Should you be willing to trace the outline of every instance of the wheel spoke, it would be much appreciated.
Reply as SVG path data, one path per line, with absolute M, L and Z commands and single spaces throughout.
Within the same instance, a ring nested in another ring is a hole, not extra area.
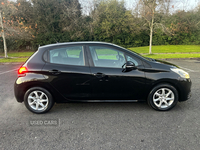
M 161 106 L 163 102 L 161 100 L 160 103 L 159 102 L 158 107 L 162 107 Z
M 166 100 L 163 101 L 168 107 L 169 105 Z
M 154 102 L 156 102 L 160 100 L 160 98 L 156 98 L 158 99 L 154 99 Z
M 173 92 L 171 91 L 170 91 L 166 94 L 166 98 Z
M 36 95 L 36 98 L 39 98 L 38 93 L 37 91 L 32 92 Z
M 162 95 L 166 94 L 165 93 L 165 89 L 163 87 L 162 89 Z
M 43 99 L 41 98 L 45 95 L 44 94 L 43 92 L 40 96 L 40 99 Z
M 34 101 L 33 101 L 28 104 L 32 105 L 36 102 Z
M 43 103 L 39 103 L 40 107 L 41 105 L 43 110 L 45 106 L 44 107 Z
M 46 102 L 48 102 L 48 100 L 46 99 L 41 99 L 40 101 L 41 103 Z
M 160 95 L 157 91 L 155 94 L 157 96 L 161 96 L 161 93 Z
M 166 101 L 173 100 L 175 98 L 166 98 Z
M 38 110 L 39 105 L 40 104 L 36 103 L 36 108 L 34 109 Z
M 29 96 L 28 95 L 28 99 L 32 99 L 35 100 L 35 97 Z

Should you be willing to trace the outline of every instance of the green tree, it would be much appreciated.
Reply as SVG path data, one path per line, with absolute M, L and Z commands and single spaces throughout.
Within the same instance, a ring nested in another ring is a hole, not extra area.
M 97 40 L 111 42 L 122 45 L 129 44 L 127 43 L 131 41 L 130 39 L 132 34 L 136 33 L 138 27 L 136 26 L 134 22 L 134 18 L 131 13 L 130 11 L 126 10 L 125 6 L 124 5 L 124 1 L 112 0 L 102 0 L 97 6 L 91 14 L 92 22 L 92 26 L 93 28 L 92 33 L 94 37 L 94 40 Z
M 36 37 L 36 42 L 38 45 L 42 45 L 47 44 L 58 41 L 59 42 L 68 41 L 72 41 L 84 37 L 83 28 L 85 24 L 84 23 L 85 20 L 81 14 L 81 8 L 80 4 L 78 0 L 32 0 L 33 9 L 34 17 L 34 21 L 37 25 L 36 33 L 38 33 Z

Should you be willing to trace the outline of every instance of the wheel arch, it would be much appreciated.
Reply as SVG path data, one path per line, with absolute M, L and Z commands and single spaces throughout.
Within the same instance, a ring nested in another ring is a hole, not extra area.
M 23 93 L 24 91 L 24 96 L 25 94 L 30 88 L 37 87 L 43 88 L 47 90 L 52 96 L 55 102 L 57 102 L 56 94 L 55 94 L 54 90 L 52 90 L 51 86 L 47 84 L 43 84 L 39 83 L 35 82 L 37 83 L 30 83 L 25 87 Z
M 158 81 L 151 85 L 149 89 L 148 90 L 147 99 L 149 95 L 153 88 L 161 84 L 167 84 L 172 86 L 177 90 L 178 94 L 178 100 L 179 100 L 181 95 L 180 94 L 180 90 L 175 81 L 171 80 L 158 80 Z
M 55 102 L 53 97 L 51 93 L 47 89 L 40 86 L 41 87 L 37 86 L 33 86 L 29 88 L 28 88 L 24 96 L 24 103 L 27 109 L 32 112 L 38 114 L 40 114 L 48 112 L 53 106 Z M 30 99 L 29 96 L 30 94 L 34 94 L 36 96 L 31 95 Z M 38 92 L 41 94 L 41 95 L 38 95 L 37 96 Z M 45 95 L 46 98 L 44 99 L 43 100 L 44 96 Z M 44 94 L 43 96 L 42 94 Z M 42 95 L 42 96 L 42 97 L 40 96 Z M 36 94 L 35 93 L 36 91 Z
M 179 94 L 180 96 L 179 91 L 176 85 L 177 84 L 168 81 L 169 82 L 157 82 L 156 84 L 152 85 L 152 87 L 150 91 L 149 92 L 147 99 L 148 105 L 154 109 L 160 111 L 166 111 L 171 109 L 176 106 L 177 102 L 178 102 L 180 97 L 179 98 Z M 161 98 L 158 98 L 159 104 L 159 106 L 156 99 L 156 101 L 152 100 L 154 99 L 154 95 L 158 90 L 159 88 L 159 90 L 166 87 L 169 91 L 170 90 L 173 91 L 174 96 L 172 100 L 173 100 L 172 103 L 168 104 L 163 107 L 162 108 L 163 104 L 162 106 L 163 102 L 164 104 L 169 103 L 166 100 L 166 96 L 165 94 L 160 96 L 159 97 Z

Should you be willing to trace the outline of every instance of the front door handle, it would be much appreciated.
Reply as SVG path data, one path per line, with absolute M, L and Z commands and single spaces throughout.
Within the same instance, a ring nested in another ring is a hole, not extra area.
M 49 72 L 55 75 L 62 73 L 61 72 L 61 71 L 54 69 L 50 71 Z
M 104 78 L 106 75 L 102 73 L 98 73 L 100 72 L 92 74 L 98 78 Z

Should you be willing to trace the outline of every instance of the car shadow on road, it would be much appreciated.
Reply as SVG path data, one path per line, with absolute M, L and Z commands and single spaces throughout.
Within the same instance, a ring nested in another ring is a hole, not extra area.
M 148 102 L 138 102 L 136 103 L 61 103 L 55 104 L 51 111 L 48 113 L 72 113 L 72 112 L 76 113 L 85 112 L 90 112 L 90 113 L 99 111 L 112 112 L 112 113 L 115 112 L 144 112 L 144 111 L 148 113 L 149 112 L 163 112 L 163 111 L 157 111 L 151 108 L 147 103 Z M 169 111 L 179 111 L 182 109 L 178 104 L 176 107 Z

